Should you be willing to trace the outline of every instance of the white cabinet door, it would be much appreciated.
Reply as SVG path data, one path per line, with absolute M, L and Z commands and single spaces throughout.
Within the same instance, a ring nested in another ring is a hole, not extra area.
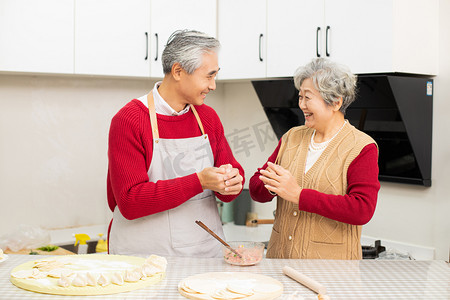
M 150 69 L 148 43 L 150 28 L 150 5 L 148 0 L 75 0 L 75 73 L 83 74 L 127 76 L 149 77 Z
M 216 38 L 217 35 L 216 16 L 217 18 L 216 1 L 206 0 L 152 0 L 151 5 L 151 32 L 150 37 L 151 43 L 150 50 L 151 54 L 150 58 L 151 64 L 151 77 L 155 77 L 160 78 L 164 76 L 162 67 L 161 56 L 168 39 L 174 31 L 187 29 L 200 31 Z
M 73 28 L 74 24 L 73 7 L 73 0 L 42 0 L 38 1 L 16 0 L 0 0 L 0 71 L 34 72 L 55 73 L 73 73 Z
M 426 1 L 416 0 L 325 0 L 325 34 L 328 34 L 328 39 L 325 35 L 325 47 L 330 58 L 346 65 L 355 73 L 359 74 L 366 73 L 391 73 L 395 72 L 436 75 L 438 70 L 438 32 L 439 0 L 433 0 Z
M 313 58 L 319 55 L 324 55 L 323 43 L 324 21 L 324 0 L 318 0 L 310 1 L 304 0 L 268 0 L 268 22 L 267 33 L 268 37 L 267 44 L 267 77 L 288 77 L 292 76 L 298 67 L 307 63 Z
M 325 55 L 335 61 L 339 62 L 348 66 L 353 73 L 369 73 L 392 72 L 393 46 L 393 7 L 392 0 L 325 0 L 325 30 L 324 34 L 325 48 Z
M 218 37 L 222 45 L 219 57 L 219 64 L 221 69 L 218 75 L 218 79 L 234 79 L 257 78 L 262 78 L 266 77 L 266 44 L 267 40 L 266 29 L 266 1 L 254 0 L 218 0 Z

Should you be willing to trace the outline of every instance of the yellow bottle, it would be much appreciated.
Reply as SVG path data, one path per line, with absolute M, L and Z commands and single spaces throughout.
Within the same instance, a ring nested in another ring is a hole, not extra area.
M 87 254 L 88 246 L 86 242 L 86 241 L 90 240 L 90 237 L 86 234 L 75 234 L 76 241 L 74 245 L 76 247 L 79 242 L 77 254 Z
M 97 253 L 101 253 L 106 252 L 108 251 L 108 247 L 107 240 L 103 240 L 102 238 L 103 234 L 101 233 L 99 234 L 98 234 L 100 238 L 97 243 L 96 250 Z

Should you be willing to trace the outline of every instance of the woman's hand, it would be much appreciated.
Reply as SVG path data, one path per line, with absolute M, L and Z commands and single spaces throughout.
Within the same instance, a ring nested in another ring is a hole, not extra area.
M 266 188 L 271 192 L 275 193 L 284 199 L 293 203 L 298 204 L 300 195 L 302 188 L 298 184 L 296 180 L 289 171 L 278 165 L 268 162 L 268 167 L 264 170 L 260 171 L 261 175 L 259 178 L 262 180 Z

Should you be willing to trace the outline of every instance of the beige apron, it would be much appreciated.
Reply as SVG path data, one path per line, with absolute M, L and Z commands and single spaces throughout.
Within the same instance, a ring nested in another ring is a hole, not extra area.
M 221 244 L 194 222 L 199 219 L 224 240 L 222 225 L 218 212 L 215 196 L 212 190 L 204 190 L 203 192 L 195 196 L 176 208 L 133 220 L 128 220 L 123 217 L 117 205 L 114 211 L 110 234 L 109 249 L 110 254 L 135 255 L 146 255 L 155 254 L 165 256 L 181 256 L 218 257 L 222 256 L 221 249 Z M 180 139 L 160 139 L 152 91 L 147 95 L 151 125 L 153 132 L 153 153 L 148 174 L 150 182 L 154 182 L 171 179 L 199 172 L 203 169 L 214 165 L 214 159 L 208 136 L 204 131 L 201 121 L 194 106 L 191 107 L 203 135 L 197 137 Z

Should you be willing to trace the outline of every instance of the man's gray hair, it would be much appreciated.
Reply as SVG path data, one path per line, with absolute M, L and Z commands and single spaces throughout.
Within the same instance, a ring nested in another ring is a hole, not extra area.
M 309 78 L 311 79 L 315 87 L 320 93 L 324 101 L 331 106 L 338 102 L 341 96 L 343 100 L 340 110 L 344 115 L 347 108 L 355 99 L 356 95 L 356 89 L 357 77 L 345 66 L 336 63 L 326 58 L 315 58 L 308 64 L 297 69 L 294 75 L 294 81 L 295 87 L 299 90 L 303 81 Z
M 174 32 L 169 38 L 162 54 L 162 62 L 164 74 L 170 74 L 172 67 L 175 63 L 179 63 L 182 68 L 189 74 L 192 74 L 195 70 L 201 66 L 203 54 L 211 52 L 217 52 L 220 47 L 220 43 L 216 38 L 208 36 L 207 34 L 198 31 L 188 30 L 180 30 Z

